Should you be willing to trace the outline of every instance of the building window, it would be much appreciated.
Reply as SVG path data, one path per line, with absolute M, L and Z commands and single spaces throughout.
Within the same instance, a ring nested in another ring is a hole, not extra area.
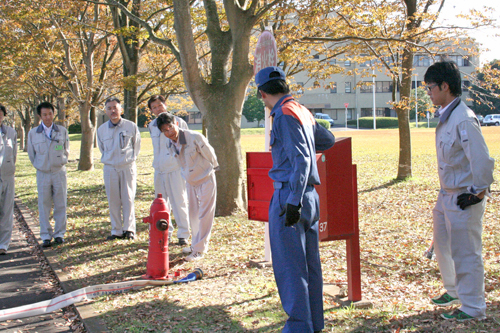
M 190 124 L 201 124 L 202 122 L 202 116 L 201 112 L 189 112 L 188 115 L 189 117 L 187 123 Z
M 336 59 L 330 59 L 329 61 L 330 65 L 336 65 Z
M 346 67 L 350 67 L 351 65 L 351 61 L 350 60 L 346 60 L 344 63 L 345 68 Z
M 304 83 L 302 82 L 298 82 L 296 83 L 297 87 L 297 91 L 295 91 L 299 94 L 303 94 L 304 92 L 303 87 Z
M 340 108 L 336 109 L 325 109 L 324 112 L 330 115 L 333 120 L 338 120 L 338 116 L 339 117 L 344 120 L 345 114 L 345 109 L 343 108 Z M 347 120 L 356 119 L 355 116 L 356 113 L 354 108 L 348 108 L 347 111 Z
M 413 63 L 414 67 L 428 67 L 434 63 L 434 62 L 433 58 L 428 55 L 416 55 L 415 54 Z
M 351 93 L 351 82 L 345 82 L 345 93 Z
M 442 59 L 440 60 L 445 61 L 452 61 L 456 63 L 458 67 L 466 67 L 471 66 L 468 56 L 454 55 L 444 55 L 439 57 Z
M 370 59 L 372 60 L 368 60 L 360 64 L 360 67 L 369 67 L 373 66 L 376 62 L 376 60 L 374 59 Z
M 337 93 L 337 86 L 336 82 L 331 82 L 330 85 L 330 93 Z
M 375 92 L 378 93 L 389 93 L 393 91 L 393 85 L 392 81 L 376 81 L 375 84 Z M 367 84 L 369 85 L 364 85 L 360 87 L 360 92 L 363 93 L 372 93 L 373 91 L 373 85 L 371 84 Z
M 388 93 L 392 92 L 392 81 L 377 81 L 376 84 L 376 93 Z
M 319 54 L 315 54 L 314 56 L 313 54 L 313 59 L 319 59 L 320 57 L 320 55 Z
M 417 87 L 421 87 L 423 83 L 422 81 L 417 81 Z M 412 84 L 412 85 L 411 89 L 415 89 L 415 82 L 413 79 Z
M 372 91 L 373 85 L 371 84 L 363 84 L 360 88 L 360 92 L 363 93 L 372 93 L 373 89 Z
M 469 91 L 469 87 L 471 87 L 471 85 L 470 81 L 462 81 L 462 90 L 465 91 Z
M 373 115 L 373 108 L 361 108 L 361 113 L 360 117 L 372 117 Z M 381 108 L 379 107 L 375 109 L 376 115 L 376 117 L 382 117 L 386 116 L 386 108 Z

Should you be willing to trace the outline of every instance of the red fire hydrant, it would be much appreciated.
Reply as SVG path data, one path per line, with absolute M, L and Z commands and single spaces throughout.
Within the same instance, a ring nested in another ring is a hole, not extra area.
M 153 202 L 150 209 L 150 216 L 143 218 L 143 223 L 149 223 L 149 246 L 147 266 L 146 279 L 168 279 L 169 264 L 168 243 L 169 209 L 166 200 L 162 198 L 162 194 L 158 194 L 158 197 Z

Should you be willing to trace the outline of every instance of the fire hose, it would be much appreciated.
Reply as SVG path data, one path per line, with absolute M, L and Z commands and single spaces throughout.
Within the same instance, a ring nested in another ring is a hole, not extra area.
M 0 322 L 8 320 L 24 318 L 46 314 L 76 303 L 93 299 L 97 297 L 112 294 L 117 294 L 139 289 L 148 286 L 160 286 L 185 283 L 201 279 L 203 276 L 203 271 L 197 267 L 194 271 L 183 278 L 175 281 L 171 280 L 139 280 L 115 283 L 105 284 L 90 286 L 76 290 L 72 292 L 64 294 L 53 299 L 9 309 L 0 310 Z

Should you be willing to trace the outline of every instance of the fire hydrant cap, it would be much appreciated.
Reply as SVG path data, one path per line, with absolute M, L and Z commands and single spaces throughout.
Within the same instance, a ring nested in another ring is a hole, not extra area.
M 168 223 L 165 219 L 161 219 L 157 221 L 156 226 L 158 230 L 163 231 L 164 231 L 168 229 Z

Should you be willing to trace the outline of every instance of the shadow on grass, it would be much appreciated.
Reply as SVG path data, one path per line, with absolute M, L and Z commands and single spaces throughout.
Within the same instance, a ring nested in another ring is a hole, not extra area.
M 333 319 L 329 319 L 325 320 L 325 331 L 329 331 L 329 328 L 341 329 L 345 332 L 397 332 L 401 331 L 410 332 L 430 332 L 437 333 L 460 332 L 498 332 L 498 325 L 494 318 L 490 317 L 482 321 L 472 320 L 474 321 L 461 322 L 445 320 L 439 316 L 443 313 L 451 312 L 454 308 L 445 308 L 437 310 L 431 310 L 423 311 L 411 316 L 401 317 L 397 308 L 390 312 L 379 312 L 375 314 L 371 313 L 370 314 L 364 313 L 358 316 L 353 313 L 362 311 L 351 307 L 337 307 L 325 311 L 326 316 L 331 318 L 333 313 Z M 350 314 L 347 316 L 340 312 L 346 312 Z M 335 316 L 336 312 L 340 315 Z
M 283 326 L 284 322 L 275 323 L 265 326 L 259 325 L 266 311 L 274 311 L 271 305 L 269 308 L 264 307 L 250 314 L 247 319 L 252 320 L 252 324 L 260 327 L 253 329 L 245 328 L 240 321 L 232 318 L 230 314 L 231 307 L 241 305 L 256 299 L 250 299 L 223 305 L 204 305 L 197 302 L 196 295 L 193 295 L 193 307 L 181 306 L 177 300 L 168 300 L 168 289 L 178 287 L 174 285 L 156 288 L 159 295 L 153 295 L 159 300 L 141 301 L 133 305 L 120 307 L 99 315 L 113 332 L 145 332 L 149 331 L 156 332 L 279 332 Z M 102 305 L 106 306 L 106 302 L 112 303 L 114 295 L 107 299 L 101 298 Z M 140 291 L 132 291 L 128 293 L 132 301 Z M 258 299 L 270 297 L 266 296 Z
M 402 182 L 404 182 L 407 180 L 403 180 L 393 179 L 381 185 L 364 190 L 358 192 L 361 193 L 368 193 L 382 189 L 387 188 L 389 188 Z

